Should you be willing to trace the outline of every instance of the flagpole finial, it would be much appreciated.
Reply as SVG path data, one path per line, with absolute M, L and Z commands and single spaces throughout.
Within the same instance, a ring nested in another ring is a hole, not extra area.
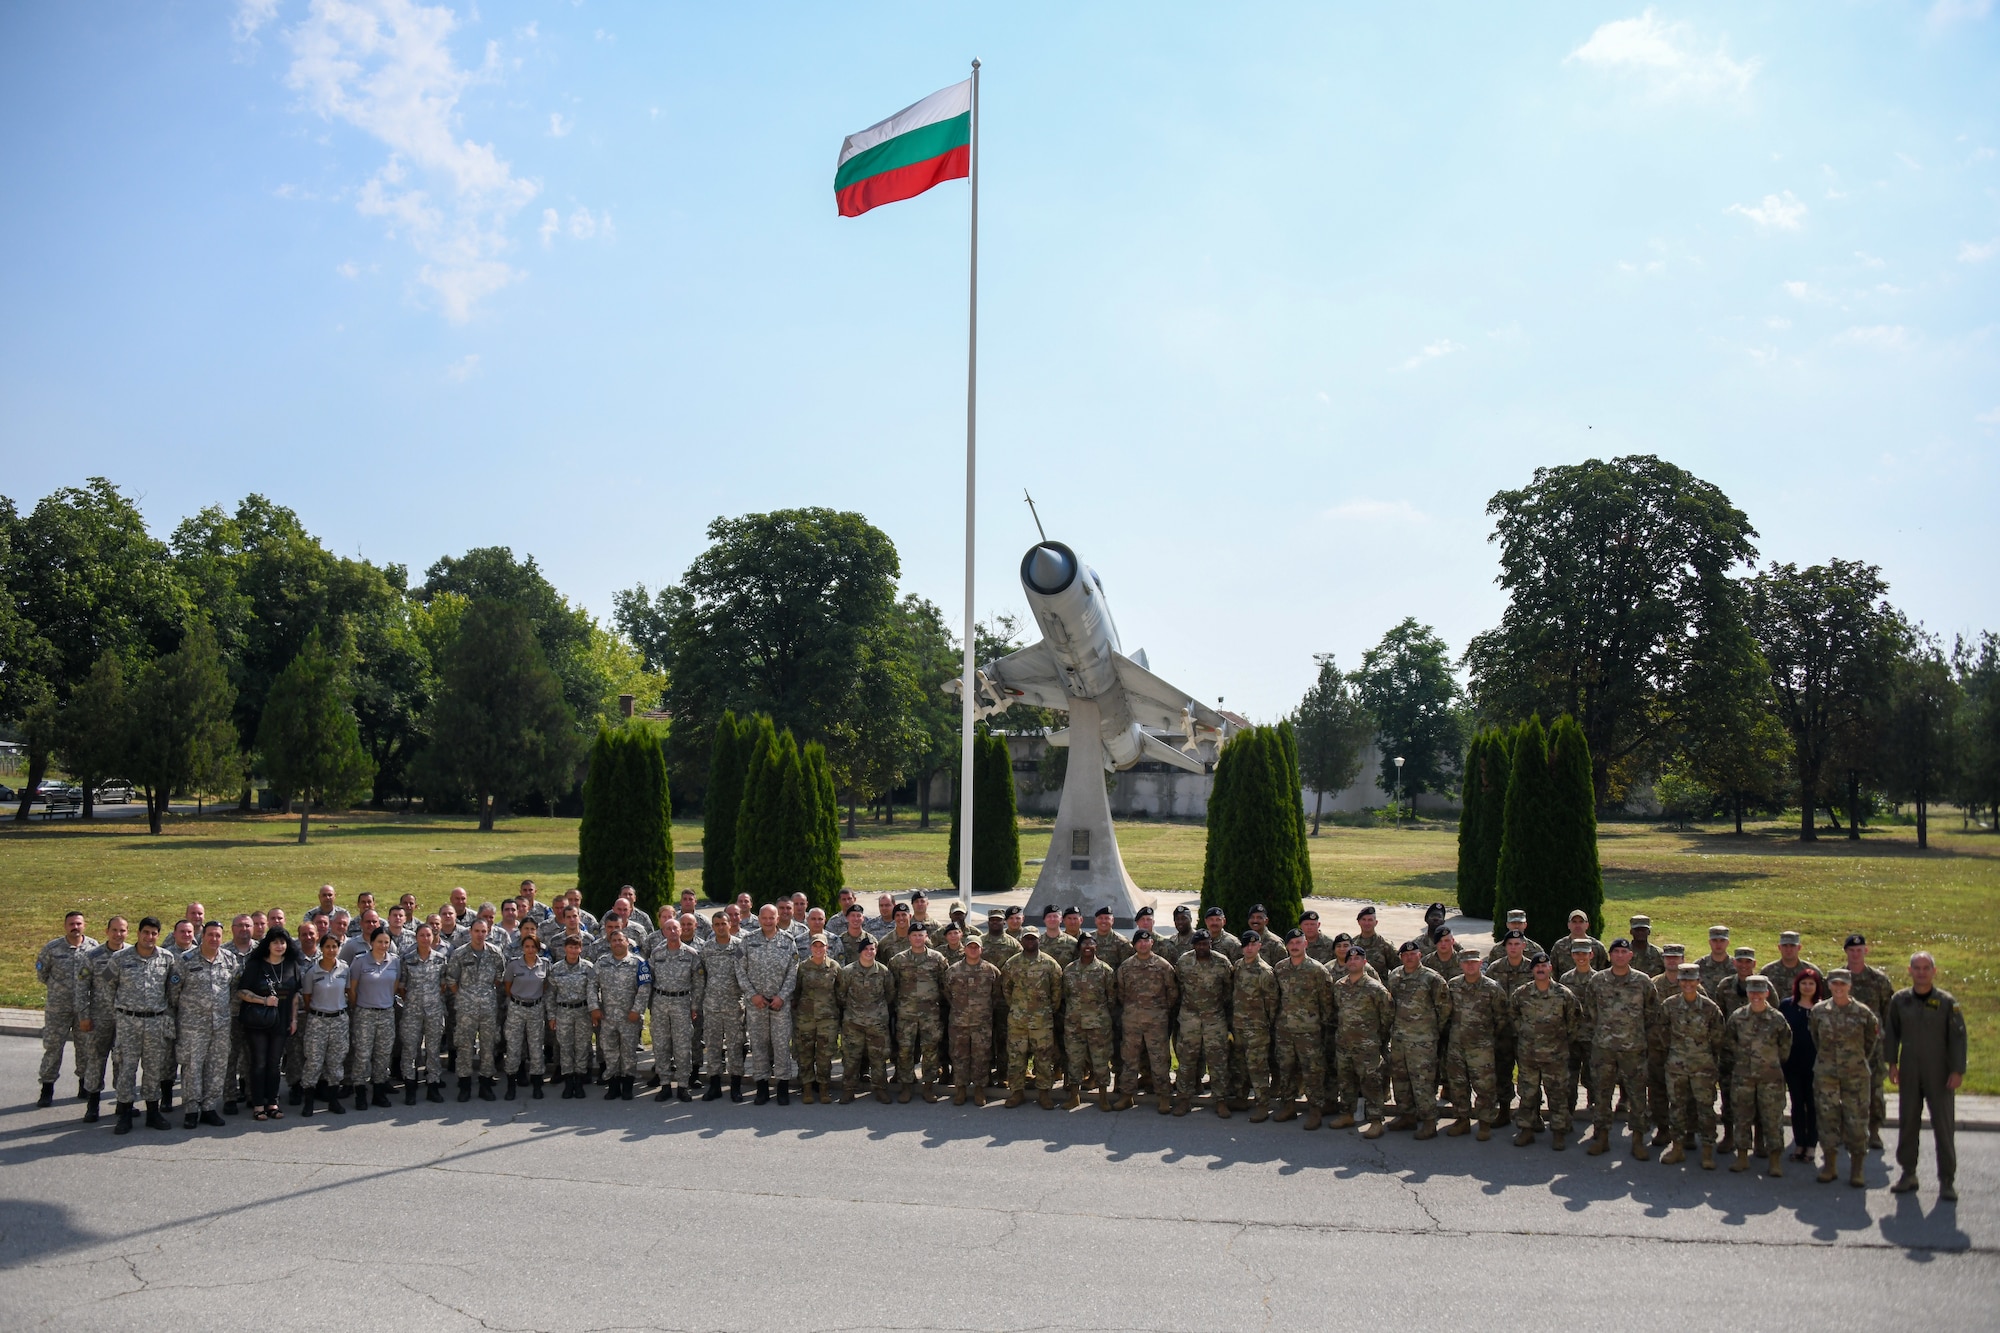
M 976 70 L 981 67 L 981 62 L 977 57 L 971 60 L 971 67 Z

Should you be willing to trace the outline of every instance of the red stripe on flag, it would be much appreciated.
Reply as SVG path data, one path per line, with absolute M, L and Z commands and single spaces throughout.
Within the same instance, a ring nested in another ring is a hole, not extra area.
M 961 145 L 938 157 L 887 171 L 854 183 L 836 193 L 839 215 L 846 217 L 857 216 L 875 207 L 914 197 L 945 181 L 969 176 L 969 147 Z

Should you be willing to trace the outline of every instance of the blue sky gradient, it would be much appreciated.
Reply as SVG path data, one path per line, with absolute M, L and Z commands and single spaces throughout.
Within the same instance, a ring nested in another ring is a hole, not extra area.
M 960 183 L 853 220 L 836 218 L 831 183 L 840 139 L 984 64 L 980 614 L 1023 607 L 1014 567 L 1033 533 L 1020 493 L 1105 576 L 1125 638 L 1176 684 L 1266 718 L 1293 704 L 1325 650 L 1351 667 L 1390 624 L 1415 614 L 1459 648 L 1500 614 L 1485 501 L 1547 464 L 1656 452 L 1722 487 L 1754 520 L 1766 559 L 1877 561 L 1899 606 L 1944 635 L 2000 626 L 2000 468 L 2000 23 L 1985 0 L 1831 5 L 1014 6 L 982 16 L 965 7 L 254 0 L 251 4 L 12 5 L 0 14 L 0 112 L 14 205 L 0 219 L 0 489 L 21 504 L 99 472 L 138 494 L 158 530 L 203 505 L 266 492 L 341 551 L 422 567 L 475 544 L 535 553 L 561 589 L 603 614 L 617 588 L 675 580 L 715 516 L 812 503 L 862 510 L 898 542 L 906 585 L 955 611 L 960 604 L 966 192 Z

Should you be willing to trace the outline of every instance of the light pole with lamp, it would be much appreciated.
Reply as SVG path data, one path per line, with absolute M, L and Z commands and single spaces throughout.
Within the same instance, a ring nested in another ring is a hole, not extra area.
M 1396 791 L 1395 795 L 1396 805 L 1395 827 L 1400 830 L 1402 773 L 1405 761 L 1404 756 L 1395 756 L 1393 760 L 1396 770 Z

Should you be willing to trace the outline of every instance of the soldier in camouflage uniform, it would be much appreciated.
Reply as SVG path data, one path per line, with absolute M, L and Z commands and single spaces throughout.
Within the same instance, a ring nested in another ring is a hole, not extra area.
M 1510 998 L 1519 988 L 1532 980 L 1532 950 L 1528 949 L 1525 933 L 1511 927 L 1500 936 L 1501 953 L 1486 960 L 1485 974 L 1496 982 Z M 1500 1099 L 1498 1125 L 1510 1123 L 1512 1093 L 1515 1083 L 1515 1069 L 1517 1061 L 1516 1037 L 1511 1030 L 1504 1030 L 1497 1036 L 1495 1050 L 1496 1086 Z M 1559 974 L 1564 968 L 1558 965 L 1554 970 Z
M 1080 940 L 1062 931 L 1060 914 L 1053 906 L 1044 913 L 1044 923 L 1039 946 L 1042 953 L 1057 963 L 1059 967 L 1065 968 L 1075 961 L 1078 955 Z
M 1847 966 L 1852 982 L 1852 998 L 1864 1004 L 1881 1020 L 1885 1021 L 1888 1003 L 1896 989 L 1886 972 L 1869 964 L 1867 940 L 1861 933 L 1852 933 L 1845 940 Z M 1881 1130 L 1886 1120 L 1886 1102 L 1883 1085 L 1887 1069 L 1880 1044 L 1871 1055 L 1868 1148 L 1875 1151 L 1882 1148 Z
M 1649 1103 L 1653 1111 L 1654 1147 L 1666 1146 L 1672 1138 L 1667 1107 L 1666 1059 L 1668 1036 L 1662 1019 L 1649 1030 L 1648 1055 L 1648 1077 Z M 1684 946 L 1670 943 L 1657 951 L 1664 962 L 1664 971 L 1651 975 L 1652 983 L 1662 1005 L 1679 994 L 1678 969 L 1686 959 Z
M 596 992 L 596 967 L 584 957 L 580 938 L 564 938 L 562 959 L 547 970 L 547 1012 L 555 1026 L 558 1072 L 564 1083 L 561 1099 L 584 1098 L 584 1082 L 589 1076 L 593 1011 L 602 1012 Z M 620 1079 L 610 1078 L 605 1099 L 617 1098 L 622 1090 Z
M 469 1102 L 476 1073 L 481 1099 L 493 1101 L 499 1022 L 500 984 L 507 960 L 499 947 L 489 942 L 489 927 L 483 919 L 474 919 L 467 944 L 453 952 L 446 967 L 446 989 L 453 999 L 456 1019 L 455 1036 L 459 1103 Z
M 1346 1108 L 1332 1123 L 1335 1129 L 1354 1125 L 1356 1098 L 1365 1099 L 1369 1120 L 1361 1134 L 1367 1138 L 1379 1138 L 1384 1131 L 1384 1051 L 1394 1027 L 1395 1003 L 1387 987 L 1373 976 L 1364 951 L 1350 948 L 1344 959 L 1345 975 L 1330 989 L 1334 997 L 1335 1044 L 1342 1102 Z
M 843 1104 L 854 1102 L 862 1076 L 870 1078 L 876 1100 L 885 1103 L 891 1101 L 890 1022 L 895 1000 L 895 979 L 887 966 L 878 961 L 879 944 L 863 944 L 858 962 L 844 966 L 836 994 L 842 1017 Z
M 1734 1089 L 1736 1159 L 1730 1170 L 1740 1172 L 1747 1169 L 1754 1128 L 1767 1149 L 1770 1176 L 1782 1176 L 1783 1124 L 1786 1090 L 1781 1067 L 1792 1046 L 1792 1031 L 1784 1016 L 1769 1002 L 1773 986 L 1767 977 L 1753 976 L 1741 982 L 1748 1003 L 1729 1015 L 1725 1025 L 1725 1050 L 1731 1058 Z
M 695 1022 L 699 1015 L 699 996 L 706 985 L 701 952 L 683 941 L 682 924 L 673 918 L 665 918 L 658 937 L 652 943 L 648 962 L 651 975 L 651 1036 L 655 1071 L 661 1086 L 654 1100 L 663 1102 L 674 1096 L 683 1102 L 692 1100 L 690 1089 L 696 1070 Z
M 1740 946 L 1734 949 L 1732 960 L 1733 972 L 1714 987 L 1711 993 L 1726 1020 L 1747 1004 L 1746 982 L 1755 974 L 1755 948 L 1750 946 Z M 1721 1151 L 1736 1152 L 1736 1129 L 1734 1063 L 1733 1048 L 1725 1042 L 1720 1068 L 1722 1141 Z M 1754 1145 L 1744 1145 L 1746 1152 Z
M 1401 945 L 1399 966 L 1386 982 L 1395 1003 L 1390 1049 L 1392 1082 L 1398 1114 L 1389 1124 L 1390 1130 L 1417 1127 L 1417 1139 L 1430 1139 L 1437 1134 L 1438 1049 L 1452 1014 L 1448 983 L 1440 976 L 1421 965 L 1421 948 L 1415 939 Z
M 419 1084 L 425 1085 L 429 1102 L 441 1102 L 444 1065 L 442 1050 L 446 1012 L 443 986 L 449 954 L 436 946 L 436 931 L 427 923 L 417 928 L 413 950 L 404 955 L 401 983 L 401 1051 L 407 1105 L 415 1105 Z
M 991 1065 L 990 1045 L 993 1020 L 1001 1010 L 1002 979 L 998 969 L 984 959 L 984 943 L 976 936 L 966 942 L 963 957 L 949 968 L 945 979 L 951 1064 L 954 1082 L 953 1105 L 963 1105 L 969 1096 L 975 1105 L 985 1105 L 985 1084 Z
M 1512 1027 L 1509 1000 L 1497 982 L 1484 975 L 1480 952 L 1476 949 L 1454 950 L 1460 973 L 1448 982 L 1451 1018 L 1446 1055 L 1447 1086 L 1457 1119 L 1448 1134 L 1459 1137 L 1469 1132 L 1476 1117 L 1478 1141 L 1489 1140 L 1492 1126 L 1498 1123 L 1498 1097 L 1495 1049 L 1501 1032 Z
M 1569 971 L 1560 973 L 1558 981 L 1575 995 L 1582 1010 L 1583 1021 L 1570 1047 L 1564 1092 L 1573 1113 L 1579 1088 L 1584 1091 L 1586 1108 L 1596 1110 L 1594 1079 L 1591 1051 L 1595 1020 L 1589 983 L 1596 970 L 1591 965 L 1591 940 L 1569 940 L 1574 965 Z
M 1212 906 L 1203 913 L 1202 928 L 1209 934 L 1213 948 L 1234 963 L 1243 957 L 1243 949 L 1239 937 L 1228 930 L 1225 911 L 1220 906 Z M 1265 958 L 1266 966 L 1272 962 L 1271 958 Z
M 113 915 L 108 921 L 106 940 L 86 951 L 85 957 L 75 971 L 73 981 L 73 1000 L 79 1027 L 87 1040 L 88 1054 L 79 1067 L 86 1104 L 84 1123 L 97 1122 L 107 1063 L 115 1042 L 117 1014 L 111 1002 L 113 988 L 108 970 L 110 959 L 125 947 L 128 927 L 126 917 Z
M 1063 974 L 1053 961 L 1039 953 L 1039 937 L 1023 935 L 1021 955 L 1010 962 L 1003 974 L 1008 1030 L 1007 1107 L 1017 1107 L 1023 1102 L 1031 1059 L 1041 1107 L 1054 1108 L 1052 1089 L 1059 1060 L 1056 1033 L 1063 992 Z
M 112 1056 L 116 1077 L 119 1134 L 131 1131 L 135 1102 L 140 1088 L 148 1092 L 146 1121 L 149 1128 L 169 1129 L 156 1094 L 171 1076 L 166 1066 L 172 1034 L 173 1010 L 180 979 L 179 961 L 170 950 L 160 946 L 160 922 L 148 916 L 139 925 L 137 943 L 110 957 L 102 981 L 109 986 L 111 1004 L 118 1017 Z
M 1231 1003 L 1232 1033 L 1232 1090 L 1240 1095 L 1247 1086 L 1251 1096 L 1251 1121 L 1258 1124 L 1269 1118 L 1272 1077 L 1272 1048 L 1279 1007 L 1279 996 L 1275 973 L 1262 958 L 1262 939 L 1246 932 L 1241 944 L 1241 957 L 1234 963 Z
M 387 927 L 377 927 L 366 949 L 349 961 L 350 1047 L 357 1112 L 369 1106 L 369 1089 L 373 1089 L 374 1106 L 389 1107 L 388 1087 L 394 1072 L 393 1055 L 396 1031 L 395 992 L 400 983 L 401 957 L 394 951 L 392 935 Z
M 744 949 L 733 936 L 731 920 L 726 912 L 717 912 L 711 917 L 712 940 L 702 948 L 704 991 L 697 1006 L 703 1017 L 704 1074 L 710 1082 L 702 1101 L 713 1101 L 721 1097 L 721 1080 L 726 1073 L 730 1081 L 730 1100 L 740 1103 L 746 1037 L 742 991 L 736 966 Z M 899 920 L 907 920 L 907 909 L 899 906 Z
M 1169 935 L 1156 933 L 1155 952 L 1177 967 L 1181 959 L 1192 951 L 1194 935 L 1192 912 L 1185 904 L 1174 908 L 1172 915 L 1175 931 Z
M 1801 937 L 1797 931 L 1781 932 L 1779 946 L 1780 958 L 1762 967 L 1759 973 L 1771 981 L 1774 995 L 1779 1003 L 1792 996 L 1797 976 L 1808 967 L 1824 972 L 1801 956 Z
M 36 977 L 45 987 L 43 1050 L 39 1073 L 40 1093 L 37 1106 L 46 1108 L 53 1104 L 53 1084 L 59 1076 L 65 1046 L 74 1048 L 80 1095 L 84 1095 L 83 1078 L 89 1042 L 79 1025 L 83 1012 L 76 1003 L 77 974 L 98 942 L 87 935 L 82 912 L 70 912 L 64 918 L 64 934 L 45 944 L 35 961 Z
M 1514 1142 L 1516 1147 L 1530 1146 L 1542 1125 L 1541 1103 L 1547 1098 L 1553 1150 L 1563 1150 L 1572 1122 L 1573 1103 L 1568 1094 L 1569 1051 L 1576 1034 L 1585 1022 L 1582 1005 L 1571 990 L 1555 981 L 1553 965 L 1547 955 L 1537 953 L 1531 963 L 1531 982 L 1513 991 L 1509 1000 L 1518 1063 L 1517 1089 L 1520 1100 L 1519 1129 Z
M 232 1020 L 240 965 L 232 951 L 223 947 L 223 926 L 219 920 L 205 924 L 200 946 L 180 960 L 181 983 L 178 1007 L 179 1048 L 184 1107 L 184 1128 L 192 1129 L 199 1123 L 224 1127 L 219 1108 L 224 1100 Z
M 1558 952 L 1552 954 L 1558 967 L 1575 952 L 1575 945 L 1582 940 L 1591 944 L 1591 971 L 1607 970 L 1610 966 L 1608 954 L 1603 944 L 1589 933 L 1589 915 L 1581 909 L 1573 909 L 1567 919 L 1568 935 L 1556 942 Z
M 1709 952 L 1697 962 L 1704 993 L 1719 1003 L 1717 991 L 1723 981 L 1735 974 L 1734 961 L 1729 945 L 1730 933 L 1727 926 L 1715 925 L 1708 928 Z
M 929 948 L 928 932 L 920 927 L 912 927 L 908 948 L 888 962 L 896 984 L 895 1034 L 897 1044 L 898 1100 L 907 1104 L 919 1090 L 925 1103 L 937 1102 L 936 1084 L 939 1076 L 940 1048 L 944 1026 L 942 1008 L 945 996 L 945 979 L 950 967 L 941 954 Z
M 1272 967 L 1280 996 L 1276 1030 L 1277 1067 L 1276 1084 L 1280 1107 L 1273 1119 L 1286 1122 L 1298 1115 L 1297 1092 L 1302 1090 L 1307 1105 L 1306 1130 L 1319 1129 L 1326 1100 L 1326 1072 L 1324 1062 L 1324 1028 L 1335 1012 L 1330 979 L 1325 968 L 1305 955 L 1304 932 L 1294 929 L 1285 940 L 1286 957 Z
M 304 1009 L 301 1026 L 305 1029 L 301 1084 L 304 1090 L 302 1115 L 312 1116 L 316 1098 L 324 1099 L 330 1113 L 344 1114 L 342 1079 L 345 1071 L 349 1045 L 348 989 L 349 965 L 338 958 L 343 940 L 331 930 L 320 942 L 320 959 L 306 966 L 301 996 Z
M 981 936 L 983 958 L 1003 975 L 1001 1006 L 995 1013 L 991 1045 L 992 1069 L 983 1077 L 988 1086 L 1003 1086 L 1006 1080 L 1007 1038 L 1004 979 L 1007 965 L 1023 951 L 1019 939 L 1005 929 L 1005 914 L 999 908 L 988 912 L 985 935 Z M 1074 907 L 1069 910 L 1075 915 L 1080 927 L 1080 915 Z M 970 1081 L 979 1081 L 976 1073 Z
M 1881 1025 L 1876 1014 L 1853 996 L 1852 972 L 1838 967 L 1827 976 L 1832 997 L 1813 1006 L 1808 1028 L 1816 1046 L 1813 1095 L 1821 1122 L 1824 1163 L 1817 1179 L 1828 1183 L 1837 1177 L 1837 1150 L 1843 1146 L 1850 1154 L 1850 1185 L 1864 1189 L 1872 1063 L 1880 1047 Z
M 1448 984 L 1462 976 L 1461 957 L 1463 953 L 1449 928 L 1440 924 L 1418 942 L 1423 946 L 1421 965 L 1446 979 Z
M 1374 906 L 1366 906 L 1357 913 L 1357 932 L 1351 942 L 1351 947 L 1360 950 L 1379 978 L 1386 979 L 1400 964 L 1399 953 L 1388 940 L 1376 933 L 1377 915 Z
M 737 985 L 747 1004 L 748 1063 L 745 1074 L 758 1084 L 754 1104 L 765 1105 L 775 1090 L 780 1105 L 789 1105 L 789 1082 L 794 1073 L 790 1034 L 792 1017 L 790 1002 L 795 988 L 798 958 L 789 935 L 777 931 L 777 907 L 767 904 L 759 911 L 759 929 L 746 935 L 736 965 Z
M 1659 997 L 1649 978 L 1631 968 L 1631 942 L 1621 937 L 1610 945 L 1611 970 L 1592 974 L 1587 990 L 1592 1029 L 1591 1056 L 1596 1087 L 1593 1102 L 1596 1112 L 1590 1156 L 1608 1152 L 1614 1088 L 1622 1088 L 1629 1112 L 1633 1159 L 1648 1160 L 1650 1154 L 1645 1141 L 1648 1117 L 1647 1057 L 1649 1034 L 1658 1022 Z
M 1068 1091 L 1067 1106 L 1073 1109 L 1080 1105 L 1082 1087 L 1086 1076 L 1094 1076 L 1097 1103 L 1101 1111 L 1111 1111 L 1111 1059 L 1117 1000 L 1117 976 L 1109 965 L 1096 957 L 1096 939 L 1087 936 L 1078 942 L 1078 959 L 1062 971 L 1062 1008 L 1067 1065 L 1065 1083 Z
M 1633 969 L 1651 978 L 1659 978 L 1668 974 L 1669 970 L 1677 965 L 1666 958 L 1664 951 L 1650 942 L 1651 924 L 1649 915 L 1632 915 L 1629 920 L 1629 936 L 1633 951 Z
M 1299 927 L 1306 935 L 1306 955 L 1329 969 L 1330 976 L 1337 973 L 1337 960 L 1334 939 L 1323 930 L 1319 915 L 1315 910 L 1307 910 L 1301 914 Z
M 535 1099 L 542 1097 L 541 1082 L 547 1064 L 543 1034 L 553 1030 L 554 1020 L 547 1005 L 549 961 L 541 955 L 538 935 L 523 926 L 520 955 L 509 961 L 502 975 L 502 988 L 507 1000 L 505 1023 L 507 1098 L 515 1096 L 518 1082 L 527 1081 Z
M 842 967 L 829 956 L 827 936 L 821 931 L 808 936 L 808 956 L 799 963 L 793 1002 L 793 1027 L 796 1059 L 802 1084 L 802 1099 L 807 1103 L 832 1104 L 830 1085 L 840 1023 L 837 993 Z
M 651 1004 L 653 981 L 651 965 L 632 948 L 624 931 L 613 928 L 606 935 L 605 950 L 595 961 L 596 1011 L 598 1046 L 608 1080 L 621 1100 L 634 1098 L 638 1072 L 642 1020 Z M 579 1079 L 576 1090 L 581 1097 L 587 1068 Z
M 1720 1008 L 1701 990 L 1699 965 L 1682 963 L 1677 966 L 1676 993 L 1662 1002 L 1662 1027 L 1665 1034 L 1666 1118 L 1669 1122 L 1671 1141 L 1661 1160 L 1668 1165 L 1681 1163 L 1691 1140 L 1699 1140 L 1702 1168 L 1714 1170 L 1715 1095 L 1724 1037 L 1724 1020 Z
M 1167 1038 L 1181 990 L 1174 968 L 1152 952 L 1153 938 L 1150 931 L 1137 931 L 1132 942 L 1133 955 L 1117 968 L 1118 995 L 1122 1028 L 1123 1071 L 1120 1076 L 1117 1109 L 1130 1108 L 1143 1057 L 1155 1075 L 1158 1111 L 1163 1114 L 1172 1112 L 1169 1078 L 1172 1067 Z
M 1235 969 L 1225 958 L 1215 952 L 1205 932 L 1194 933 L 1192 946 L 1175 967 L 1180 996 L 1178 1073 L 1175 1115 L 1187 1115 L 1200 1088 L 1204 1066 L 1210 1078 L 1216 1116 L 1230 1117 L 1228 1102 L 1230 1011 L 1235 985 Z

